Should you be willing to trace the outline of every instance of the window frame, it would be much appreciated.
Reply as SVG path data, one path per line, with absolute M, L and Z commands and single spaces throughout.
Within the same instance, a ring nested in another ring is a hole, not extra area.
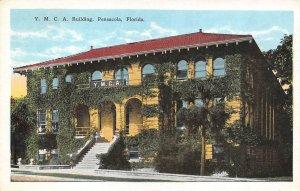
M 98 70 L 96 70 L 92 72 L 91 77 L 91 81 L 102 81 L 102 76 L 103 78 L 102 71 Z M 94 76 L 95 72 L 99 72 L 100 74 L 100 78 L 98 79 L 93 79 L 93 74 Z
M 46 94 L 47 90 L 47 82 L 46 78 L 42 78 L 40 82 L 41 84 L 40 83 L 41 87 L 41 94 Z
M 52 79 L 52 90 L 57 90 L 59 86 L 59 81 L 58 77 L 56 77 Z M 53 84 L 56 82 L 57 80 L 57 84 Z
M 222 77 L 226 75 L 226 60 L 222 57 L 217 57 L 217 58 L 213 60 L 213 64 L 212 69 L 213 67 L 213 71 L 212 73 L 213 77 Z M 219 68 L 215 68 L 215 61 L 218 59 L 222 59 L 223 61 L 223 66 L 225 67 Z M 223 71 L 223 74 L 221 75 L 215 75 L 215 71 Z
M 65 77 L 65 82 L 69 84 L 73 82 L 73 75 L 71 74 L 67 74 Z M 67 77 L 70 77 L 70 81 L 67 81 Z
M 128 68 L 123 66 L 124 67 L 119 67 L 115 72 L 115 80 L 125 80 L 126 84 L 130 83 L 129 82 L 129 75 Z M 118 77 L 117 73 L 120 71 L 121 76 L 120 79 L 117 79 L 117 75 Z M 124 75 L 124 68 L 126 70 L 127 74 L 127 78 L 125 77 L 126 75 Z
M 146 76 L 151 76 L 155 74 L 155 68 L 154 64 L 148 63 L 147 63 L 143 65 L 142 70 L 142 79 L 144 79 L 148 77 Z M 153 73 L 145 73 L 144 70 L 146 66 L 151 66 L 153 69 Z
M 38 112 L 38 133 L 41 134 L 45 133 L 46 132 L 47 124 L 47 111 L 44 109 L 39 109 Z M 44 116 L 44 120 L 41 120 L 41 114 L 45 115 Z
M 184 80 L 188 79 L 188 65 L 189 63 L 185 60 L 184 59 L 180 60 L 178 63 L 177 61 L 176 70 L 176 79 L 180 80 Z M 186 65 L 186 69 L 182 70 L 181 68 L 179 71 L 179 64 L 183 61 L 184 61 Z M 185 75 L 184 77 L 178 77 L 182 75 L 183 72 Z
M 202 78 L 206 78 L 207 76 L 207 60 L 204 58 L 202 57 L 195 62 L 195 67 L 194 78 L 197 79 Z M 199 63 L 202 62 L 204 63 L 204 70 L 197 70 L 197 64 L 201 64 Z M 203 73 L 204 71 L 204 76 L 201 76 L 197 77 L 197 73 L 201 73 L 199 74 Z
M 200 98 L 196 98 L 194 101 L 194 105 L 198 107 L 204 107 L 205 104 L 203 99 Z M 203 105 L 200 105 L 196 104 L 197 100 L 201 100 L 202 104 Z
M 51 128 L 54 133 L 57 133 L 59 128 L 59 110 L 57 109 L 52 109 L 51 122 Z M 54 111 L 58 111 L 57 112 L 56 116 L 57 114 L 57 119 L 52 118 L 54 117 Z

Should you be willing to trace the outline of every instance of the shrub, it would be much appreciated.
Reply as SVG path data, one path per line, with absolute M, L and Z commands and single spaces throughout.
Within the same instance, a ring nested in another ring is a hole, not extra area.
M 126 148 L 124 137 L 121 133 L 120 136 L 112 146 L 109 150 L 108 153 L 104 154 L 97 155 L 97 157 L 100 161 L 100 165 L 99 168 L 103 169 L 122 170 L 130 170 L 130 164 L 128 160 L 126 159 L 128 158 Z

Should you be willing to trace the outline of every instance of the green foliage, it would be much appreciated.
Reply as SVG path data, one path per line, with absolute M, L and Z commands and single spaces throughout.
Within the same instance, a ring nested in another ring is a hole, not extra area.
M 191 174 L 199 174 L 200 158 L 201 153 L 200 150 L 200 144 L 196 137 L 190 136 L 185 135 L 183 131 L 176 131 L 176 133 L 166 133 L 161 134 L 159 148 L 157 156 L 155 159 L 155 169 L 162 173 L 170 173 Z
M 35 121 L 35 116 L 31 109 L 29 104 L 29 100 L 25 98 L 21 98 L 23 99 L 18 99 L 15 106 L 11 108 L 11 150 L 13 157 L 14 161 L 12 162 L 16 163 L 17 158 L 25 158 L 26 144 L 26 137 L 29 135 L 33 128 Z
M 120 136 L 117 141 L 113 144 L 108 152 L 109 153 L 97 155 L 97 157 L 100 161 L 100 165 L 99 168 L 103 169 L 122 170 L 130 170 L 130 164 L 127 159 L 128 158 L 126 150 L 125 139 L 121 132 Z
M 143 129 L 140 133 L 135 136 L 127 137 L 126 138 L 126 143 L 127 147 L 138 147 L 139 155 L 141 157 L 147 160 L 150 159 L 150 160 L 156 156 L 158 150 L 159 144 L 159 133 L 157 129 Z
M 276 76 L 281 79 L 281 83 L 291 85 L 292 83 L 293 78 L 292 74 L 293 68 L 293 35 L 285 35 L 281 40 L 280 45 L 278 45 L 276 49 L 272 49 L 266 52 L 265 55 L 270 61 L 271 62 L 271 66 L 276 72 Z
M 159 113 L 159 105 L 143 105 L 142 110 L 142 115 L 148 118 L 153 117 L 157 117 Z

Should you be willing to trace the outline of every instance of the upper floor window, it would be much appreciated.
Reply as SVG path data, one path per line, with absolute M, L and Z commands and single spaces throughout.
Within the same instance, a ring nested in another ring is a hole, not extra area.
M 115 74 L 115 79 L 118 80 L 126 80 L 126 83 L 128 83 L 129 79 L 128 71 L 127 68 L 121 67 L 123 68 L 118 69 Z
M 70 83 L 72 83 L 73 77 L 73 75 L 72 74 L 68 74 L 67 76 L 66 74 L 65 81 L 65 82 Z
M 41 79 L 41 94 L 45 94 L 46 92 L 47 87 L 46 80 L 47 79 Z
M 218 58 L 214 60 L 213 65 L 213 76 L 224 76 L 225 74 L 225 60 L 222 58 Z
M 177 69 L 177 79 L 186 79 L 187 77 L 188 63 L 186 62 L 188 61 L 182 60 L 178 62 Z
M 59 83 L 58 78 L 53 78 L 52 85 L 52 89 L 54 90 L 58 89 L 58 85 Z
M 38 110 L 38 125 L 39 123 L 38 128 L 38 132 L 41 133 L 45 133 L 46 131 L 46 111 L 44 110 Z
M 195 78 L 201 78 L 206 76 L 206 64 L 205 59 L 202 59 L 198 61 L 195 63 Z
M 95 81 L 103 79 L 102 78 L 102 73 L 101 72 L 97 70 L 98 71 L 94 71 L 92 74 L 92 81 Z
M 57 109 L 53 109 L 52 112 L 52 125 L 51 125 L 53 132 L 57 132 L 58 130 L 58 124 L 59 118 L 59 114 Z
M 145 78 L 147 76 L 153 75 L 155 72 L 154 66 L 150 64 L 146 64 L 146 66 L 145 64 L 142 70 L 142 77 Z

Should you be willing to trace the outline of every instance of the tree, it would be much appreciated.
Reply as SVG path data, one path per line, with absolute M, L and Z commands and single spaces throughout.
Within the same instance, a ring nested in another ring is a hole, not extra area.
M 283 110 L 280 120 L 280 134 L 284 143 L 285 149 L 287 151 L 289 162 L 283 166 L 289 166 L 289 170 L 284 170 L 285 172 L 289 171 L 290 175 L 292 172 L 292 155 L 293 141 L 292 143 L 293 137 L 293 75 L 292 77 L 293 71 L 293 35 L 285 35 L 276 49 L 269 50 L 265 54 L 266 58 L 270 61 L 270 66 L 273 70 L 281 85 L 285 91 L 286 95 L 286 99 L 284 99 L 283 106 Z
M 197 97 L 203 100 L 203 106 L 199 107 L 195 105 L 191 106 L 188 108 L 181 108 L 178 112 L 177 117 L 178 115 L 178 120 L 182 121 L 185 124 L 189 131 L 194 132 L 200 132 L 201 148 L 200 173 L 200 175 L 205 175 L 205 157 L 206 151 L 205 153 L 206 143 L 206 133 L 208 128 L 215 132 L 219 132 L 220 128 L 224 126 L 226 119 L 230 116 L 225 111 L 222 103 L 212 105 L 214 96 L 212 89 L 211 91 L 212 86 L 208 85 L 201 85 L 197 87 L 198 91 L 194 89 L 190 90 L 193 92 L 200 92 Z M 196 86 L 191 86 L 194 87 Z
M 16 163 L 17 158 L 25 158 L 26 142 L 26 140 L 33 126 L 34 122 L 35 119 L 34 114 L 30 109 L 30 107 L 27 98 L 23 98 L 16 101 L 16 105 L 11 108 L 11 150 L 13 157 L 13 163 Z
M 293 46 L 292 48 L 293 40 L 293 36 L 291 35 L 285 35 L 281 40 L 280 45 L 278 45 L 276 49 L 272 49 L 266 52 L 265 55 L 270 62 L 271 66 L 275 73 L 276 77 L 280 79 L 281 86 L 282 85 L 287 85 L 288 87 L 288 92 L 286 93 L 292 93 L 290 91 L 292 87 L 293 81 L 292 77 L 293 59 Z

